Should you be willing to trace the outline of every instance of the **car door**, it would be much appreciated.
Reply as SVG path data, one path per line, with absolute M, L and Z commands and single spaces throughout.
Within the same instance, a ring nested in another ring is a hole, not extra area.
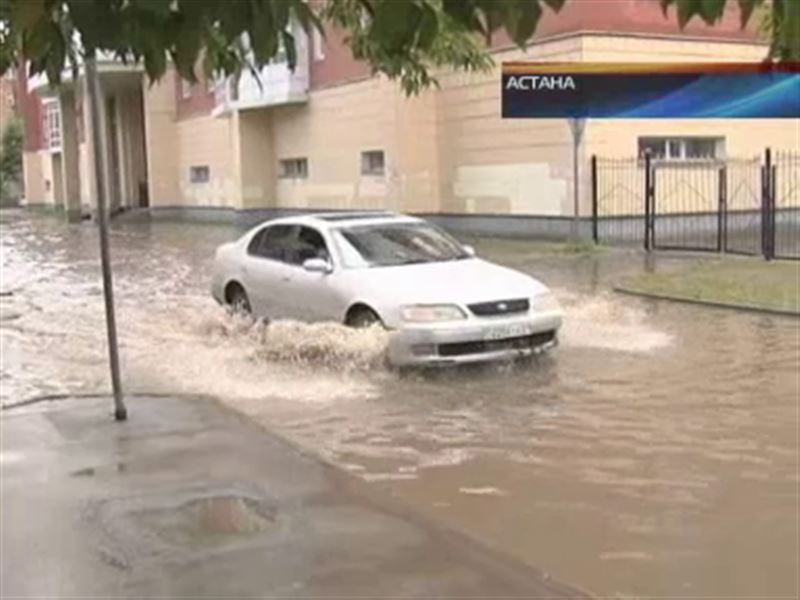
M 266 227 L 254 235 L 247 248 L 243 273 L 243 282 L 254 312 L 258 316 L 274 319 L 287 317 L 287 287 L 293 267 L 289 264 L 292 254 L 293 239 L 296 235 L 296 227 L 291 225 L 272 225 Z
M 287 298 L 291 317 L 299 320 L 310 321 L 337 320 L 343 311 L 342 306 L 343 301 L 338 292 L 337 284 L 338 274 L 333 259 L 323 235 L 313 227 L 301 225 L 297 229 L 289 261 L 293 265 L 287 286 Z M 310 258 L 321 258 L 328 261 L 331 266 L 331 272 L 326 273 L 306 271 L 303 267 L 303 263 Z

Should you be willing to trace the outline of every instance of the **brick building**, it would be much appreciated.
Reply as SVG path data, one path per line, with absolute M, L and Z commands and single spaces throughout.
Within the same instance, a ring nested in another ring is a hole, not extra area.
M 247 72 L 240 79 L 186 84 L 171 69 L 161 81 L 149 86 L 140 68 L 100 59 L 111 178 L 108 193 L 113 209 L 139 209 L 157 215 L 227 220 L 256 220 L 284 212 L 325 209 L 382 208 L 433 215 L 454 228 L 494 230 L 512 223 L 528 232 L 565 232 L 572 214 L 572 140 L 567 122 L 556 119 L 509 121 L 500 118 L 499 65 L 508 60 L 620 62 L 761 61 L 768 48 L 751 30 L 742 30 L 734 3 L 721 24 L 710 28 L 696 20 L 681 32 L 673 14 L 665 18 L 657 2 L 646 0 L 599 0 L 568 3 L 559 15 L 544 14 L 532 44 L 523 52 L 500 35 L 491 46 L 496 68 L 487 73 L 439 72 L 440 87 L 407 99 L 395 83 L 371 74 L 368 66 L 353 60 L 340 32 L 330 30 L 325 39 L 297 31 L 299 63 L 292 73 L 280 61 L 261 70 L 262 86 Z M 90 167 L 94 159 L 82 79 L 74 82 L 67 76 L 61 90 L 50 90 L 42 77 L 22 83 L 27 134 L 25 160 L 27 203 L 62 206 L 71 220 L 91 212 L 95 196 Z M 767 145 L 796 150 L 800 136 L 800 123 L 775 120 L 629 120 L 589 121 L 580 151 L 581 178 L 588 178 L 589 156 L 635 156 L 643 147 L 662 148 L 665 160 L 752 155 Z M 589 214 L 589 196 L 583 193 L 580 206 L 581 215 Z

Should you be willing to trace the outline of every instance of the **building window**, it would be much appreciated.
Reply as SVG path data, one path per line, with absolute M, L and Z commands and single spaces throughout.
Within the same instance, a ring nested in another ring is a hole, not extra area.
M 307 158 L 292 158 L 280 160 L 280 178 L 305 179 L 308 177 L 308 162 Z
M 653 159 L 670 161 L 691 160 L 712 160 L 724 158 L 724 151 L 725 139 L 721 137 L 639 137 L 638 142 L 638 155 L 642 159 L 648 151 Z
M 365 151 L 361 153 L 361 171 L 362 175 L 382 176 L 385 172 L 385 158 L 383 150 L 372 150 L 370 151 Z
M 313 29 L 313 34 L 312 38 L 313 42 L 314 60 L 318 62 L 325 60 L 325 53 L 324 40 L 321 32 L 315 26 Z
M 189 179 L 191 183 L 207 183 L 210 179 L 210 168 L 206 165 L 199 166 L 190 166 Z
M 60 149 L 62 144 L 61 115 L 60 108 L 60 104 L 58 100 L 49 100 L 44 105 L 43 118 L 44 132 L 46 145 L 50 150 Z

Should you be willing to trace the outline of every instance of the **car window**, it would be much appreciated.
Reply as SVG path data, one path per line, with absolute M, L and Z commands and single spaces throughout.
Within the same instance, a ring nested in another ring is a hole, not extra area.
M 291 262 L 294 251 L 294 242 L 296 231 L 295 226 L 283 225 L 276 225 L 266 227 L 254 236 L 248 247 L 248 253 L 255 256 L 286 262 Z
M 294 247 L 294 252 L 292 258 L 294 264 L 302 265 L 307 260 L 313 258 L 320 258 L 325 260 L 329 260 L 330 256 L 324 239 L 320 232 L 310 227 L 304 226 L 300 226 Z
M 465 259 L 470 257 L 457 241 L 441 230 L 426 223 L 415 223 L 383 224 L 347 227 L 337 230 L 338 239 L 345 266 L 350 267 L 370 266 L 375 267 L 438 262 Z

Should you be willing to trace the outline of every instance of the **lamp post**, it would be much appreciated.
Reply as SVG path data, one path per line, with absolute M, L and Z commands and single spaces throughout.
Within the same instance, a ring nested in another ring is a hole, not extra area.
M 100 252 L 108 346 L 114 405 L 114 416 L 117 421 L 125 421 L 127 417 L 127 410 L 125 406 L 122 391 L 120 372 L 117 333 L 114 304 L 112 274 L 110 262 L 108 232 L 108 214 L 106 204 L 106 183 L 108 176 L 106 169 L 107 146 L 103 120 L 101 119 L 102 93 L 98 76 L 94 51 L 90 51 L 85 58 L 85 73 L 94 151 L 94 166 L 97 200 L 97 218 L 99 233 Z

